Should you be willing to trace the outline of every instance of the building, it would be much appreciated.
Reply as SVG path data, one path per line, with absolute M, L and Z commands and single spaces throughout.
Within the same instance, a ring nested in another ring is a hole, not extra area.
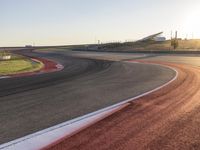
M 166 41 L 166 38 L 164 37 L 154 37 L 154 40 L 159 42 L 164 41 Z

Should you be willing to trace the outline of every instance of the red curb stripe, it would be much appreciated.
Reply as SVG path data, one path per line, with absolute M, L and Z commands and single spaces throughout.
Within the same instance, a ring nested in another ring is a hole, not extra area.
M 41 69 L 37 71 L 32 72 L 20 73 L 12 75 L 10 75 L 10 78 L 19 77 L 29 76 L 42 74 L 47 73 L 59 71 L 63 69 L 64 67 L 64 66 L 58 63 L 47 59 L 41 58 L 30 58 L 34 61 L 38 62 L 42 62 L 44 65 L 45 66 Z

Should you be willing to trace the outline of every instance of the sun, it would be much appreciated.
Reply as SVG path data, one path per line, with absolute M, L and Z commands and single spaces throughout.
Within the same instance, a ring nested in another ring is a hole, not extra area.
M 193 38 L 200 38 L 200 18 L 199 20 L 200 14 L 200 9 L 194 9 L 190 11 L 190 13 L 189 11 L 185 17 L 184 15 L 184 18 L 183 29 L 186 34 L 191 34 L 195 37 Z

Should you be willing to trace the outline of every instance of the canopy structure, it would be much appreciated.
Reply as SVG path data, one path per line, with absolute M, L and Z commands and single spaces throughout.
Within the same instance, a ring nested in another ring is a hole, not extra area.
M 161 37 L 161 36 L 163 33 L 164 32 L 161 32 L 154 34 L 146 37 L 138 41 L 147 41 L 151 40 L 156 41 L 164 41 L 167 39 L 165 37 Z

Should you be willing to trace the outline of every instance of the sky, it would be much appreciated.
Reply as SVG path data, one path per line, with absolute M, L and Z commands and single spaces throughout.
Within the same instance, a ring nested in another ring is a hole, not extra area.
M 136 40 L 157 32 L 164 31 L 164 35 L 169 38 L 172 30 L 174 33 L 177 29 L 179 37 L 184 38 L 200 38 L 200 8 L 200 0 L 0 0 L 0 47 L 5 46 L 11 46 L 38 45 L 57 45 L 80 44 L 84 44 L 95 43 L 99 40 L 103 42 L 129 41 Z

